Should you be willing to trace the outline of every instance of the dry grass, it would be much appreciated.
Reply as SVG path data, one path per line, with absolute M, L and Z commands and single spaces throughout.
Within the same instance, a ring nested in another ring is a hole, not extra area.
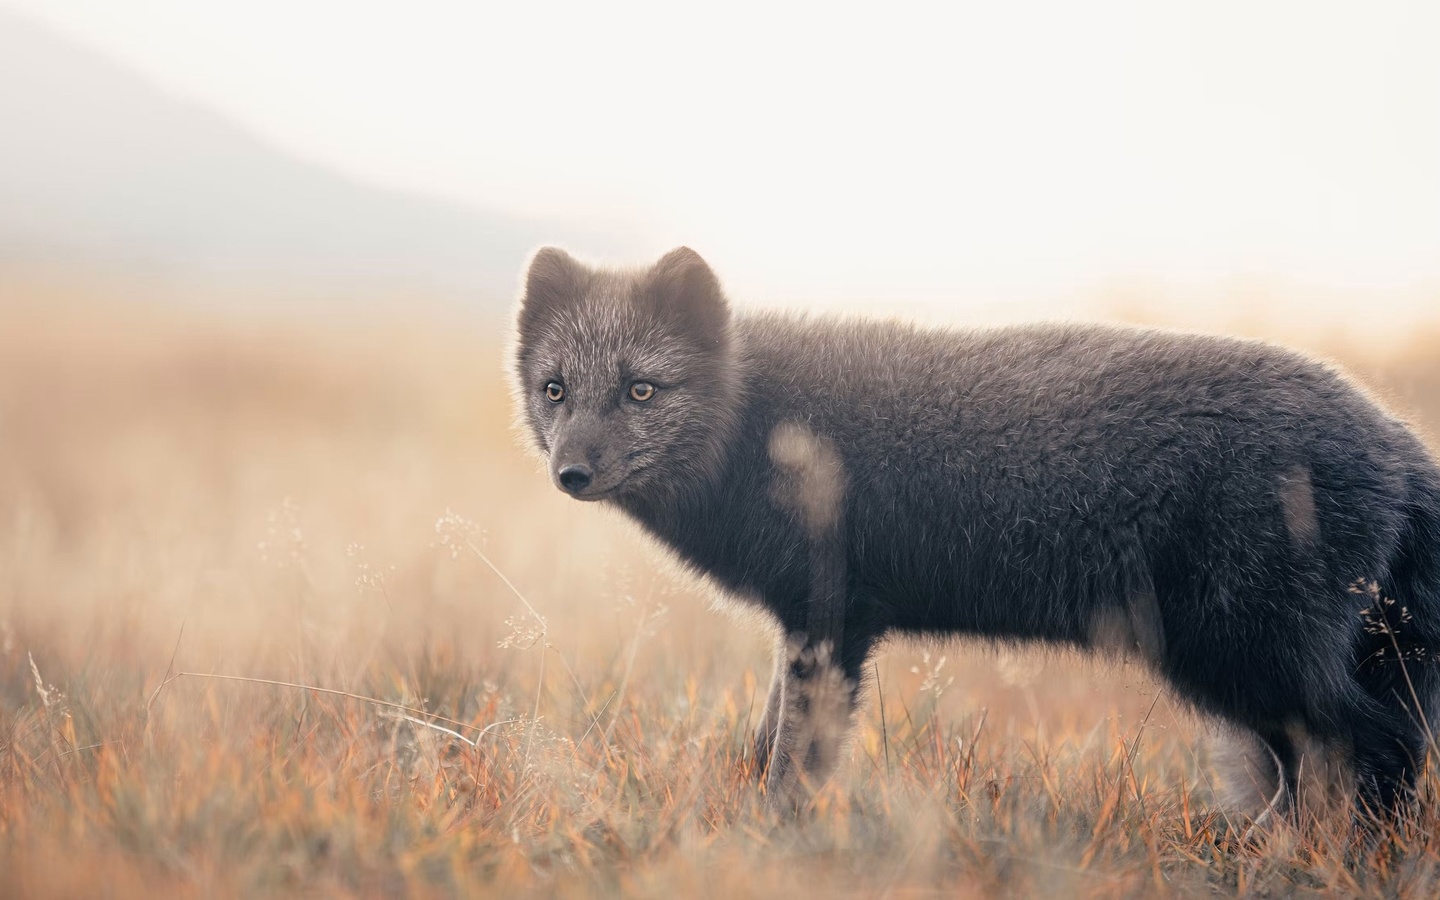
M 498 893 L 687 895 L 988 895 L 1347 894 L 1430 897 L 1440 892 L 1439 804 L 1380 841 L 1356 841 L 1336 819 L 1261 831 L 1243 847 L 1213 802 L 1212 777 L 1195 748 L 1204 729 L 1140 671 L 1070 657 L 979 648 L 890 646 L 878 664 L 851 762 L 801 822 L 781 825 L 764 816 L 745 753 L 768 675 L 767 643 L 750 628 L 709 611 L 702 592 L 668 572 L 663 555 L 615 517 L 558 496 L 513 445 L 496 343 L 461 331 L 226 324 L 104 305 L 15 303 L 0 309 L 0 893 L 20 895 Z M 1384 357 L 1351 355 L 1421 421 L 1440 425 L 1440 351 L 1419 340 Z M 199 677 L 208 672 L 319 686 L 392 704 L 277 685 Z

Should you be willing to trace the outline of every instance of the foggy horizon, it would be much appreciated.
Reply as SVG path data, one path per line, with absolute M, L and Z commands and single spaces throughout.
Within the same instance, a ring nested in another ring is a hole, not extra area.
M 726 15 L 690 54 L 625 29 L 655 11 L 633 6 L 602 17 L 569 8 L 578 30 L 545 31 L 533 13 L 472 13 L 438 4 L 395 22 L 372 10 L 306 5 L 283 28 L 280 7 L 260 6 L 240 22 L 183 4 L 151 3 L 142 14 L 84 2 L 63 6 L 7 0 L 0 11 L 138 76 L 176 108 L 212 114 L 275 155 L 374 192 L 506 220 L 537 222 L 527 248 L 555 241 L 595 260 L 637 265 L 680 243 L 704 253 L 742 304 L 887 311 L 936 319 L 1095 315 L 1150 295 L 1182 320 L 1201 322 L 1234 297 L 1233 315 L 1257 315 L 1253 297 L 1264 296 L 1273 316 L 1369 325 L 1377 308 L 1399 320 L 1426 319 L 1440 285 L 1440 171 L 1440 64 L 1422 52 L 1427 11 L 1418 4 L 1393 3 L 1359 21 L 1327 6 L 1294 31 L 1283 12 L 1248 13 L 1236 6 L 1204 16 L 1180 3 L 1144 14 L 1119 2 L 1076 22 L 1041 4 L 1048 30 L 1007 13 L 966 13 L 968 21 L 932 17 L 920 51 L 887 57 L 887 31 L 838 15 L 813 36 L 803 15 L 778 14 L 766 38 L 748 33 L 744 9 Z M 959 38 L 983 27 L 1034 38 L 1022 60 Z M 866 47 L 875 57 L 856 71 L 840 66 L 850 49 Z M 796 69 L 789 47 L 806 37 L 813 64 Z M 578 84 L 573 73 L 614 56 L 623 58 Z M 69 176 L 59 169 L 30 175 L 57 184 Z M 754 57 L 733 72 L 729 55 L 744 50 Z M 546 221 L 596 237 L 577 241 Z M 330 201 L 318 193 L 304 210 L 322 210 Z M 368 65 L 384 47 L 391 66 Z M 488 34 L 471 54 L 464 41 Z

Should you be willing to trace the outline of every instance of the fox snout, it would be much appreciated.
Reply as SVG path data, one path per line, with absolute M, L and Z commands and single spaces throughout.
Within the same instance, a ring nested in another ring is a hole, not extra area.
M 597 484 L 597 471 L 593 457 L 589 459 L 571 454 L 556 454 L 551 461 L 551 476 L 556 487 L 568 494 L 579 499 L 596 499 L 598 495 L 604 493 Z
M 587 501 L 600 500 L 613 494 L 623 479 L 616 479 L 614 472 L 594 463 L 592 458 L 592 462 L 566 461 L 562 460 L 553 462 L 551 468 L 552 480 L 559 489 L 574 498 Z
M 557 480 L 562 489 L 573 494 L 579 494 L 592 483 L 594 472 L 589 466 L 582 464 L 569 464 L 560 468 L 557 474 Z
M 556 487 L 573 497 L 584 500 L 596 500 L 610 493 L 620 479 L 613 448 L 619 439 L 608 426 L 603 418 L 587 411 L 577 411 L 557 421 L 549 464 L 550 474 Z
M 596 446 L 585 441 L 566 441 L 552 454 L 549 467 L 552 480 L 557 488 L 574 498 L 584 500 L 597 500 L 610 494 L 616 486 L 618 472 L 603 447 Z

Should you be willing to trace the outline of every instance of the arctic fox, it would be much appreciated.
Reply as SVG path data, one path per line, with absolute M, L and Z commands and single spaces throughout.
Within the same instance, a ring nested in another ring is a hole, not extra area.
M 983 330 L 952 330 L 857 319 L 732 313 L 714 272 L 692 249 L 677 248 L 646 270 L 592 268 L 549 246 L 534 255 L 526 276 L 511 364 L 520 414 L 557 487 L 576 498 L 614 504 L 735 599 L 769 613 L 781 634 L 774 681 L 756 739 L 769 804 L 792 807 L 831 772 L 850 724 L 867 658 L 886 634 L 963 634 L 1119 651 L 1143 657 L 1184 699 L 1254 734 L 1274 756 L 1284 797 L 1294 797 L 1303 747 L 1315 742 L 1349 758 L 1362 808 L 1386 813 L 1410 795 L 1427 750 L 1428 719 L 1440 686 L 1432 656 L 1440 644 L 1440 467 L 1415 435 L 1331 367 L 1263 342 L 1117 327 L 1051 324 Z

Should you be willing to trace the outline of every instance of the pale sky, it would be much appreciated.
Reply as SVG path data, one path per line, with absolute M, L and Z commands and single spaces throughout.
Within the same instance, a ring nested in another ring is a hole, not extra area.
M 0 0 L 137 69 L 163 88 L 214 107 L 286 150 L 378 185 L 419 191 L 485 207 L 638 224 L 656 253 L 685 242 L 712 260 L 735 294 L 794 302 L 891 300 L 944 306 L 1072 297 L 1111 284 L 1165 284 L 1180 290 L 1255 280 L 1316 287 L 1318 297 L 1440 292 L 1440 5 L 1431 0 L 1354 2 L 1026 2 L 839 4 L 528 3 L 127 0 Z

